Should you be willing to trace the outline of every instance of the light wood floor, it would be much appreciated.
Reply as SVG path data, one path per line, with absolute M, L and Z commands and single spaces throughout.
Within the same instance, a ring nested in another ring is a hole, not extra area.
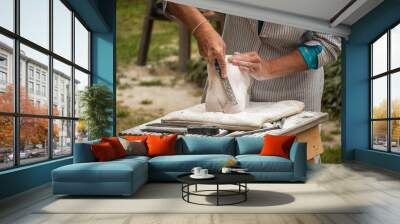
M 341 165 L 323 165 L 319 168 L 309 172 L 309 180 L 307 181 L 322 185 L 329 190 L 335 193 L 345 200 L 351 202 L 352 200 L 359 201 L 361 200 L 368 205 L 363 209 L 361 213 L 353 214 L 150 214 L 41 214 L 33 213 L 37 208 L 53 201 L 55 197 L 51 193 L 49 185 L 40 187 L 34 190 L 19 195 L 0 202 L 0 223 L 23 223 L 34 224 L 67 223 L 102 224 L 137 224 L 181 224 L 215 224 L 226 223 L 230 224 L 277 223 L 302 223 L 306 224 L 321 223 L 338 223 L 342 224 L 351 223 L 359 223 L 400 224 L 400 174 L 393 173 L 359 164 L 354 163 Z M 314 203 L 322 203 L 317 201 Z

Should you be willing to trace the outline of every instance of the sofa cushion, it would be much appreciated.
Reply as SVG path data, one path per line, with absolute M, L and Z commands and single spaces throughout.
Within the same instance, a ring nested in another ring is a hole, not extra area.
M 53 181 L 62 182 L 128 182 L 132 181 L 132 177 L 134 174 L 139 174 L 139 176 L 147 176 L 147 162 L 143 159 L 134 159 L 124 159 L 105 162 L 101 162 L 81 163 L 72 164 L 57 168 L 52 173 L 53 177 Z
M 149 160 L 149 170 L 154 172 L 155 171 L 172 172 L 170 171 L 179 172 L 190 172 L 193 167 L 202 167 L 214 172 L 218 171 L 226 164 L 228 160 L 235 159 L 232 155 L 220 155 L 210 154 L 208 155 L 186 155 L 164 156 L 154 157 Z
M 236 155 L 253 154 L 259 154 L 263 146 L 263 137 L 251 137 L 247 136 L 245 137 L 237 137 L 236 140 Z
M 221 137 L 199 136 L 183 136 L 178 142 L 178 154 L 192 155 L 207 154 L 218 154 L 235 155 L 235 145 L 234 138 L 230 137 Z
M 292 172 L 293 170 L 293 165 L 292 161 L 289 160 L 282 157 L 272 156 L 249 155 L 239 155 L 235 157 L 238 161 L 241 168 L 247 168 L 249 172 Z

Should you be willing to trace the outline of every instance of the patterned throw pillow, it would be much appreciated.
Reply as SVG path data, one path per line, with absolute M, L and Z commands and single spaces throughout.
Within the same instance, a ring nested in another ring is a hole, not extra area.
M 127 155 L 131 155 L 146 156 L 147 154 L 147 150 L 145 142 L 141 140 L 136 140 L 130 141 L 123 138 L 119 138 L 120 141 L 122 145 L 125 150 Z

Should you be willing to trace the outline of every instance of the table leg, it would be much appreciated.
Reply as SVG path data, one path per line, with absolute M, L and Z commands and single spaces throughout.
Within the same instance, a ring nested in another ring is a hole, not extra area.
M 217 206 L 219 206 L 219 184 L 217 184 Z
M 195 192 L 197 192 L 198 191 L 197 184 L 195 184 Z
M 247 194 L 248 190 L 247 187 L 247 183 L 245 183 L 245 201 L 247 201 Z
M 190 202 L 189 198 L 190 192 L 190 184 L 188 184 L 187 187 L 187 192 L 188 190 L 187 197 L 187 201 Z

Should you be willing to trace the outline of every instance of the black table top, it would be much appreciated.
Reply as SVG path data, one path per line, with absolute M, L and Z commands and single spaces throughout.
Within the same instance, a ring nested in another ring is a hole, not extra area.
M 251 182 L 255 180 L 255 178 L 253 175 L 246 173 L 229 173 L 225 174 L 219 173 L 212 173 L 215 177 L 211 179 L 194 179 L 189 176 L 193 173 L 190 173 L 186 174 L 178 175 L 177 180 L 183 183 L 190 184 L 227 184 L 246 183 Z

